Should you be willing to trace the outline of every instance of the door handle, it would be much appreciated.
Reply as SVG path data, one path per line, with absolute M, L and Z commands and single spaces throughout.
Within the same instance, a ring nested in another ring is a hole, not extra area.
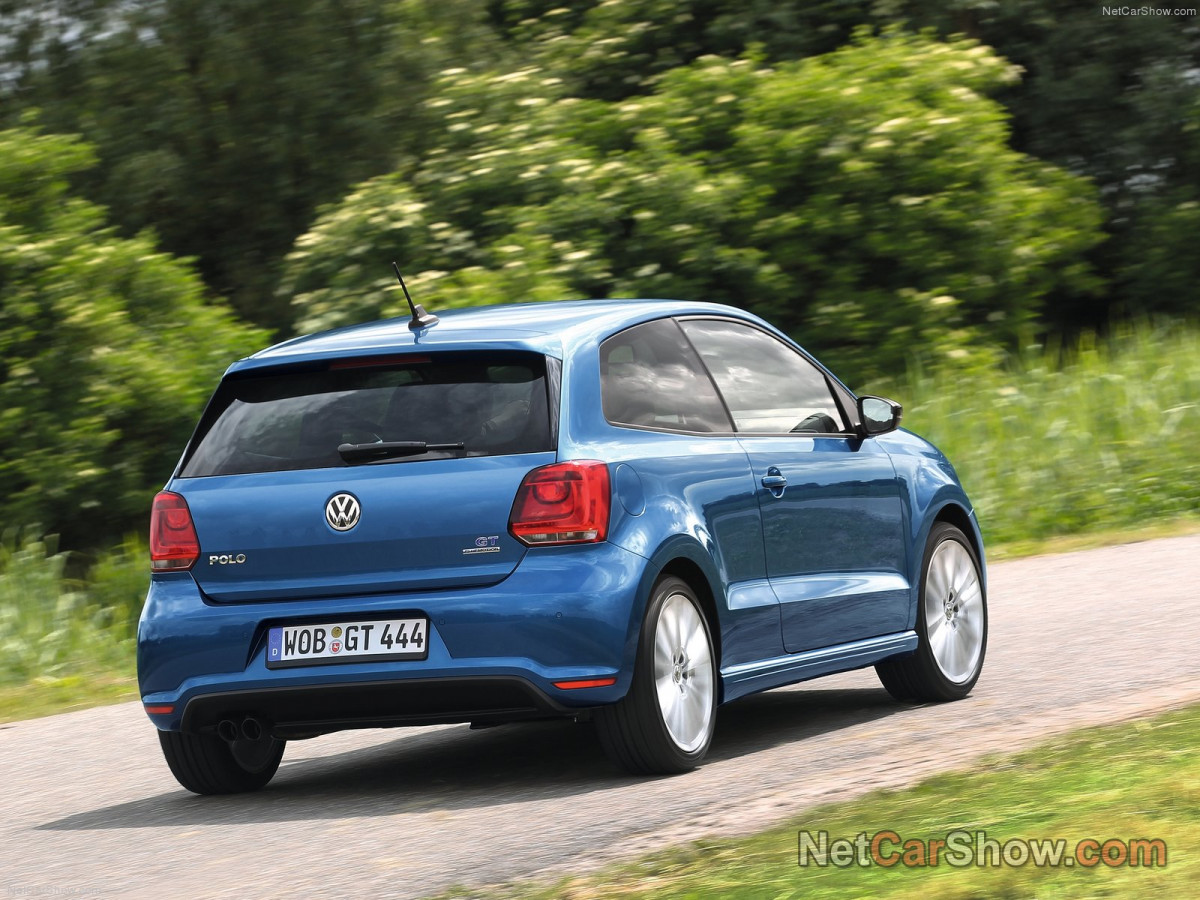
M 777 497 L 781 496 L 787 484 L 787 479 L 777 467 L 772 466 L 768 470 L 766 475 L 762 477 L 761 482 L 762 486 L 768 489 L 773 495 Z

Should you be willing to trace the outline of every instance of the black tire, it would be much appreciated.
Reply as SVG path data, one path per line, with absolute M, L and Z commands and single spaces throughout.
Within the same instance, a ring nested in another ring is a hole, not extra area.
M 185 789 L 201 795 L 215 795 L 256 791 L 269 783 L 280 765 L 286 742 L 267 736 L 255 741 L 237 740 L 230 743 L 215 735 L 160 731 L 158 734 L 164 757 L 173 775 Z
M 965 698 L 975 685 L 981 672 L 986 651 L 988 628 L 986 593 L 981 574 L 980 562 L 973 546 L 959 528 L 940 521 L 932 528 L 926 545 L 921 572 L 915 630 L 918 636 L 918 649 L 909 656 L 886 660 L 876 665 L 876 671 L 885 689 L 898 700 L 915 703 L 951 701 Z M 964 634 L 977 634 L 979 639 L 968 641 L 971 649 L 954 661 L 965 660 L 959 667 L 945 661 L 945 650 L 941 661 L 931 642 L 930 623 L 931 615 L 935 622 L 935 631 L 948 627 L 955 636 L 961 627 Z M 953 587 L 942 588 L 953 580 L 930 570 L 935 557 L 940 561 L 944 558 L 952 558 L 962 577 L 963 591 L 957 595 Z M 969 566 L 974 572 L 974 584 L 978 590 L 977 598 L 972 590 Z M 938 608 L 944 608 L 946 619 L 944 624 L 936 613 Z
M 594 719 L 601 745 L 613 761 L 634 774 L 675 774 L 693 770 L 707 753 L 715 726 L 718 679 L 710 626 L 691 586 L 677 577 L 665 577 L 656 584 L 649 599 L 640 634 L 632 684 L 628 694 L 618 703 L 595 710 Z M 665 631 L 676 622 L 680 627 L 670 662 L 664 655 L 657 663 L 661 676 L 671 678 L 680 692 L 677 701 L 671 693 L 672 725 L 668 725 L 656 684 L 656 637 L 661 624 Z

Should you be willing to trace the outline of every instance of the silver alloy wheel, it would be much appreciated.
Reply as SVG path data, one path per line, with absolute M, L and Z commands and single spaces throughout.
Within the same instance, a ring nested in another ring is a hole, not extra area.
M 704 744 L 709 734 L 713 714 L 715 682 L 710 644 L 704 622 L 698 609 L 688 597 L 680 593 L 673 593 L 665 600 L 661 608 L 655 631 L 654 656 L 654 678 L 659 710 L 672 741 L 684 752 L 692 752 Z
M 957 541 L 950 538 L 937 546 L 930 560 L 925 580 L 924 609 L 929 647 L 940 671 L 951 682 L 962 684 L 973 678 L 982 653 L 985 624 L 983 595 L 978 572 L 969 551 Z

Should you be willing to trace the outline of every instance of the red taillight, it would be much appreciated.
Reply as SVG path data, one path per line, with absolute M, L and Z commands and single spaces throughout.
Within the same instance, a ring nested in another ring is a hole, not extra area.
M 189 509 L 184 498 L 177 494 L 163 491 L 157 494 L 153 502 L 150 529 L 150 548 L 153 571 L 189 570 L 199 557 L 200 547 Z
M 532 470 L 524 479 L 517 493 L 510 516 L 509 529 L 513 536 L 527 545 L 563 544 L 605 541 L 607 534 L 611 500 L 608 468 L 605 463 L 596 461 L 576 461 L 551 465 Z
M 167 715 L 173 713 L 174 709 L 174 705 L 145 705 L 144 710 L 147 714 L 154 715 Z

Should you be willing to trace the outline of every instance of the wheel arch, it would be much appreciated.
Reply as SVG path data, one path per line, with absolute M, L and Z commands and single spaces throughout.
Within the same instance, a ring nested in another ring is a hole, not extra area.
M 953 525 L 963 533 L 971 543 L 972 547 L 982 567 L 984 556 L 981 536 L 971 514 L 960 504 L 950 501 L 940 508 L 935 516 L 931 525 L 939 522 L 943 522 Z
M 723 646 L 721 613 L 726 601 L 720 561 L 714 555 L 715 547 L 692 534 L 676 533 L 662 542 L 651 556 L 645 580 L 639 593 L 639 607 L 635 612 L 634 633 L 639 630 L 648 599 L 656 583 L 663 577 L 672 575 L 685 581 L 696 594 L 710 629 L 719 672 Z
M 715 562 L 693 536 L 677 534 L 667 540 L 652 557 L 646 567 L 637 626 L 632 632 L 635 639 L 634 676 L 628 692 L 616 703 L 598 706 L 592 713 L 600 741 L 609 757 L 631 772 L 642 774 L 672 774 L 692 770 L 703 757 L 712 738 L 716 709 L 722 702 L 722 684 L 719 669 L 721 635 L 716 608 L 720 582 Z M 656 635 L 645 630 L 644 618 L 656 588 L 666 578 L 676 578 L 684 583 L 696 597 L 709 632 L 713 652 L 711 693 L 704 698 L 713 705 L 701 730 L 690 736 L 700 740 L 699 746 L 681 744 L 667 723 L 655 678 Z
M 981 533 L 974 515 L 964 503 L 964 499 L 954 493 L 947 497 L 943 494 L 935 508 L 933 504 L 924 517 L 918 531 L 914 531 L 910 554 L 911 592 L 909 619 L 910 627 L 915 627 L 920 601 L 921 582 L 923 578 L 923 561 L 929 536 L 938 523 L 945 523 L 954 526 L 965 535 L 979 563 L 981 583 L 986 595 L 987 587 L 987 570 Z
M 707 575 L 698 563 L 688 557 L 680 556 L 670 560 L 661 568 L 655 581 L 668 576 L 678 577 L 687 584 L 696 594 L 709 626 L 718 673 L 720 669 L 721 653 L 721 627 L 714 592 Z

